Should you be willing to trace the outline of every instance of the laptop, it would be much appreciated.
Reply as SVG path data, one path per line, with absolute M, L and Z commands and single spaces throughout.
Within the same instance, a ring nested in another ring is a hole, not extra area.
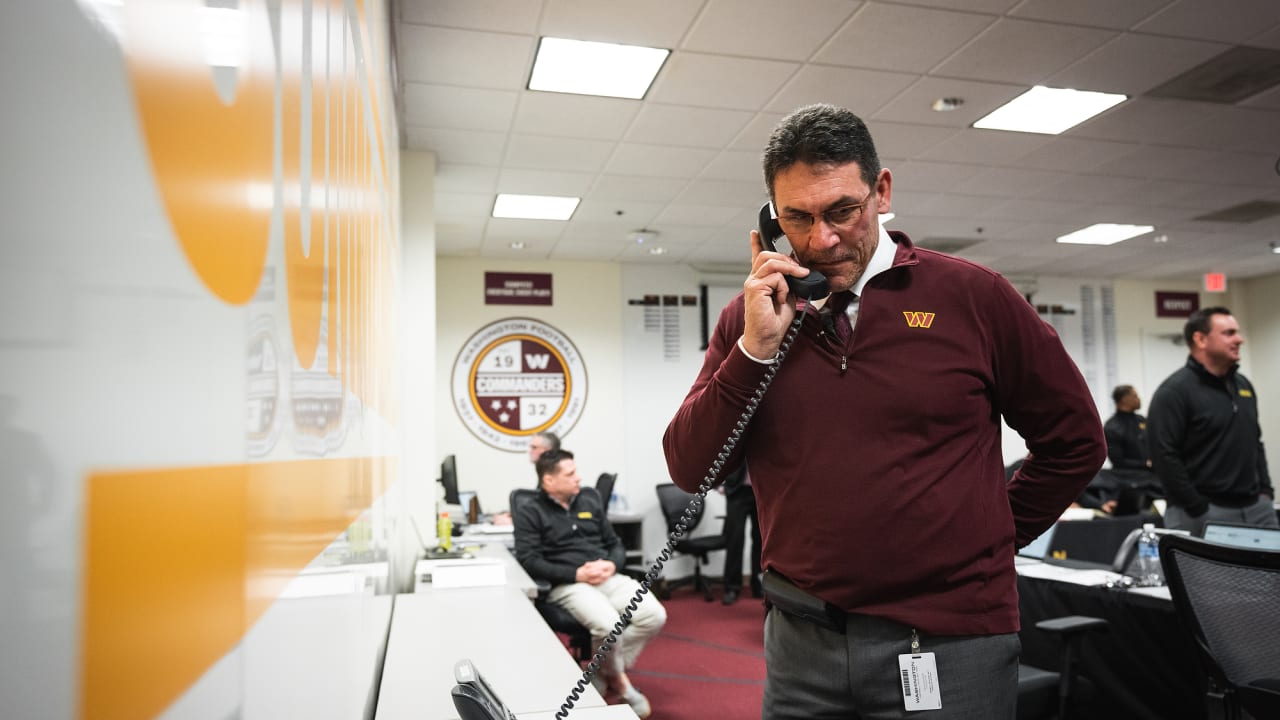
M 1049 552 L 1057 524 L 1051 526 L 1043 533 L 1030 543 L 1017 552 L 1018 556 L 1023 558 L 1044 559 Z
M 1265 550 L 1280 551 L 1280 528 L 1260 527 L 1232 523 L 1208 522 L 1204 528 L 1202 539 L 1219 544 Z

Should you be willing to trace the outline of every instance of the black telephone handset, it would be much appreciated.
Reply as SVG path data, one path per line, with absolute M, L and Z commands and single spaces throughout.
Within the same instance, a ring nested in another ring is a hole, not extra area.
M 462 720 L 516 720 L 516 716 L 507 708 L 469 660 L 463 659 L 456 663 L 454 669 L 456 685 L 452 691 L 454 706 Z
M 810 268 L 810 274 L 802 278 L 784 276 L 791 292 L 800 298 L 812 301 L 826 297 L 830 292 L 829 283 L 823 274 Z M 778 253 L 777 244 L 780 239 L 785 239 L 785 234 L 774 214 L 771 202 L 766 202 L 761 208 L 759 215 L 759 232 L 764 249 Z

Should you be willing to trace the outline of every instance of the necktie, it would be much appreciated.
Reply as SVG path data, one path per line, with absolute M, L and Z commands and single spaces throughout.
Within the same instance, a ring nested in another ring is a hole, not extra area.
M 855 300 L 856 296 L 852 291 L 844 291 L 833 294 L 828 304 L 833 317 L 834 328 L 837 336 L 842 343 L 846 343 L 852 334 L 852 322 L 848 310 L 850 303 Z

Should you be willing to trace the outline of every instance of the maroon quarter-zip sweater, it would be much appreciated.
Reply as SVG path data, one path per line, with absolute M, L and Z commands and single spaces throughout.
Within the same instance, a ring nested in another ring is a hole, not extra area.
M 867 281 L 852 338 L 841 344 L 811 312 L 726 467 L 745 457 L 756 494 L 763 537 L 763 566 L 779 571 L 799 587 L 846 611 L 882 617 L 931 633 L 948 635 L 1007 633 L 1019 630 L 1014 552 L 1050 526 L 1096 473 L 1107 456 L 1103 430 L 1089 388 L 1055 332 L 1001 275 L 967 261 L 914 247 L 904 233 L 890 232 L 897 249 L 892 267 Z M 745 328 L 741 293 L 722 311 L 698 378 L 663 437 L 672 481 L 689 492 L 697 489 L 768 368 L 746 357 L 736 345 Z M 1009 484 L 1004 480 L 1000 416 L 1027 440 L 1030 455 Z

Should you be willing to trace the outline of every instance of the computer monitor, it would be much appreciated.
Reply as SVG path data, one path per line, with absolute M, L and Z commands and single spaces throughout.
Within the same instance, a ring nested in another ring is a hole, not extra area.
M 441 474 L 438 480 L 444 487 L 444 503 L 452 505 L 460 505 L 456 467 L 456 461 L 455 456 L 451 454 L 446 457 L 442 463 L 441 468 Z
M 1280 529 L 1228 523 L 1207 522 L 1204 528 L 1203 539 L 1214 543 L 1265 550 L 1280 550 Z

